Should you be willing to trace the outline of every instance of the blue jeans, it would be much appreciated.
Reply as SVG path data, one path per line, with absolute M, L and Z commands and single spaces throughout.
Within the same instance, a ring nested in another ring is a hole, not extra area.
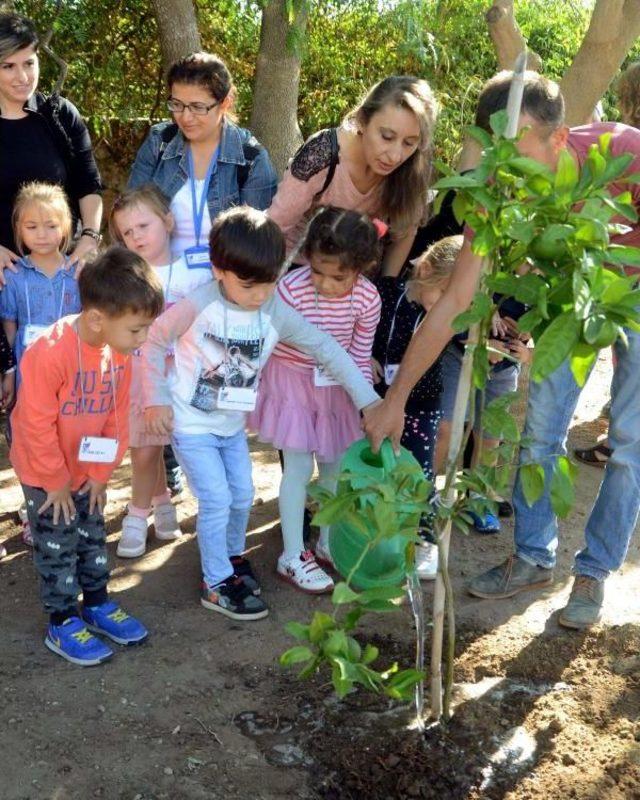
M 252 466 L 245 432 L 241 431 L 234 435 L 227 437 L 210 434 L 177 434 L 171 440 L 177 459 L 185 474 L 191 491 L 198 501 L 198 510 L 196 530 L 204 579 L 209 586 L 214 586 L 233 574 L 234 570 L 229 557 L 239 555 L 244 551 L 247 525 L 253 500 Z
M 618 360 L 611 388 L 612 400 L 610 417 L 609 442 L 613 452 L 608 462 L 598 494 L 585 529 L 585 547 L 576 555 L 575 572 L 602 580 L 622 565 L 636 524 L 640 503 L 640 334 L 626 330 L 629 342 L 628 348 L 618 341 L 614 347 Z M 526 503 L 517 477 L 513 498 L 515 513 L 515 546 L 517 555 L 531 563 L 550 568 L 555 564 L 558 541 L 557 520 L 551 508 L 549 486 L 554 455 L 566 452 L 566 434 L 581 391 L 576 384 L 567 361 L 543 382 L 530 384 L 524 437 L 530 437 L 531 443 L 520 452 L 520 463 L 535 462 L 543 464 L 545 469 L 545 491 L 540 500 L 530 507 Z

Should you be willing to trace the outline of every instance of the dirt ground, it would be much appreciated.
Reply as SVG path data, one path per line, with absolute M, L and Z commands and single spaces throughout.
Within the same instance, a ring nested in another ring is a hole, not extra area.
M 412 798 L 605 799 L 640 798 L 640 606 L 637 593 L 640 552 L 635 539 L 624 569 L 609 580 L 605 624 L 586 634 L 560 630 L 554 618 L 568 596 L 572 555 L 580 546 L 584 522 L 602 475 L 600 469 L 581 467 L 575 512 L 563 523 L 556 582 L 550 590 L 496 602 L 474 600 L 463 592 L 466 578 L 503 558 L 511 548 L 511 524 L 498 537 L 458 536 L 452 546 L 452 571 L 457 598 L 459 632 L 456 668 L 456 714 L 446 729 L 429 729 L 424 737 L 414 729 L 412 709 L 359 693 L 337 702 L 324 675 L 304 684 L 277 665 L 278 655 L 292 643 L 282 628 L 287 620 L 308 618 L 314 609 L 330 607 L 328 598 L 310 598 L 279 582 L 273 572 L 279 544 L 277 504 L 278 464 L 273 452 L 254 443 L 256 498 L 248 541 L 272 614 L 262 622 L 239 624 L 205 610 L 198 603 L 198 556 L 194 538 L 195 506 L 188 496 L 180 502 L 179 513 L 186 536 L 178 544 L 152 543 L 145 557 L 131 562 L 115 559 L 115 543 L 128 493 L 128 465 L 118 471 L 108 507 L 109 545 L 113 558 L 112 594 L 147 623 L 152 635 L 143 647 L 118 650 L 112 662 L 86 671 L 55 658 L 42 644 L 45 623 L 29 551 L 22 545 L 13 516 L 21 497 L 4 453 L 0 457 L 0 536 L 10 553 L 0 564 L 0 800 L 198 800 L 206 798 L 368 798 Z M 411 664 L 413 631 L 407 606 L 394 615 L 370 620 L 366 634 L 380 646 L 384 661 Z M 608 392 L 610 365 L 603 356 L 585 392 L 571 431 L 570 444 L 588 443 L 604 424 L 596 418 Z M 425 600 L 429 609 L 434 588 L 425 584 Z

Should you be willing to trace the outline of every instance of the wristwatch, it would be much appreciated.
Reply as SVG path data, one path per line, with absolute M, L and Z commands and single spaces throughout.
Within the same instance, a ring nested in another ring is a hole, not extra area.
M 94 229 L 89 227 L 84 227 L 81 232 L 81 237 L 86 236 L 92 238 L 99 245 L 102 241 L 103 237 L 99 232 Z

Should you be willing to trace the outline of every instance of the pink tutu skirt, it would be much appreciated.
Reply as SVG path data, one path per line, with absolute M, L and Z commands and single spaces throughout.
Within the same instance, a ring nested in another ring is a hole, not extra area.
M 340 386 L 318 387 L 314 385 L 313 369 L 293 365 L 277 357 L 271 357 L 261 373 L 256 408 L 249 416 L 248 427 L 257 433 L 261 441 L 271 443 L 278 449 L 314 453 L 318 462 L 329 463 L 338 460 L 349 446 L 363 436 L 360 424 L 360 415 L 347 392 Z

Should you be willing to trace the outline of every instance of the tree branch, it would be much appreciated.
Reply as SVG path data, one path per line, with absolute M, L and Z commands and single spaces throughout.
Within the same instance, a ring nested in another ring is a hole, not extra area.
M 517 56 L 525 49 L 526 43 L 515 19 L 513 7 L 513 0 L 494 0 L 493 4 L 486 13 L 485 17 L 496 52 L 500 69 L 512 70 Z M 533 70 L 539 71 L 542 65 L 542 61 L 539 55 L 532 51 L 528 51 L 527 68 Z

